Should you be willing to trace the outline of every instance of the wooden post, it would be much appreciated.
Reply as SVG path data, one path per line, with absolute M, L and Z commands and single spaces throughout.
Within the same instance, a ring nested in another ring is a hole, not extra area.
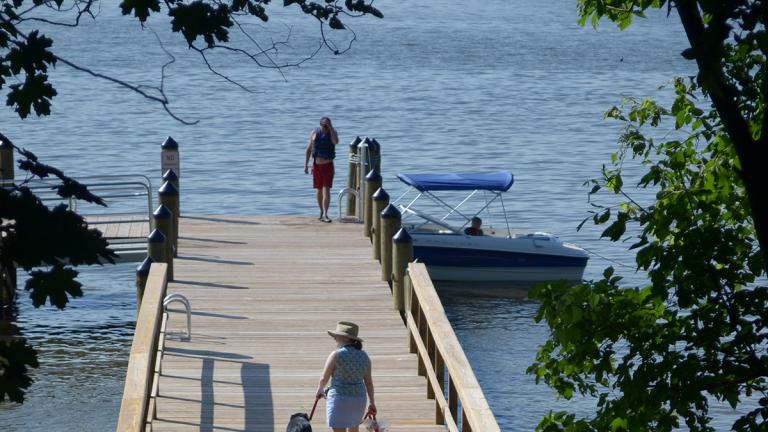
M 0 261 L 0 319 L 6 319 L 4 312 L 6 311 L 5 306 L 10 306 L 14 304 L 16 296 L 17 283 L 16 272 L 16 265 L 12 262 L 8 262 L 4 265 Z M 3 240 L 0 236 L 0 247 L 2 244 Z
M 359 161 L 358 156 L 358 145 L 362 140 L 358 135 L 349 145 L 349 157 L 347 187 L 353 189 L 358 189 L 357 180 L 357 174 L 358 170 L 357 165 Z M 359 217 L 363 215 L 356 215 L 357 204 L 356 203 L 356 196 L 349 194 L 347 200 L 346 216 L 350 217 L 355 216 Z
M 380 240 L 381 250 L 381 281 L 390 281 L 392 270 L 392 236 L 400 229 L 401 221 L 401 214 L 394 205 L 390 204 L 381 212 L 381 236 Z
M 449 410 L 451 414 L 454 421 L 458 422 L 458 396 L 456 388 L 454 382 L 453 378 L 449 375 L 448 392 L 448 400 Z
M 442 394 L 445 395 L 445 364 L 442 356 L 439 350 L 435 349 L 434 369 L 440 388 Z M 436 424 L 442 424 L 446 421 L 443 413 L 438 404 L 436 411 Z
M 14 263 L 10 261 L 3 264 L 0 261 L 0 308 L 14 304 L 17 285 L 16 267 Z M 10 140 L 0 133 L 0 186 L 8 184 L 12 184 L 15 177 L 14 147 Z M 2 238 L 0 238 L 0 245 L 2 242 Z
M 161 176 L 168 170 L 173 170 L 177 176 L 181 177 L 180 165 L 179 145 L 172 137 L 168 136 L 161 146 Z
M 381 260 L 381 231 L 381 213 L 383 210 L 389 203 L 390 198 L 388 194 L 383 188 L 379 188 L 372 196 L 372 225 L 371 229 L 373 258 L 380 262 Z
M 375 191 L 381 187 L 382 183 L 382 179 L 378 172 L 374 169 L 367 174 L 365 180 L 366 184 L 363 205 L 364 210 L 363 225 L 364 236 L 370 238 L 371 238 L 371 230 L 373 215 L 372 211 L 373 209 L 372 197 Z
M 407 275 L 406 279 L 407 279 L 406 285 L 408 286 L 409 296 L 409 309 L 411 317 L 415 320 L 419 313 L 419 304 L 414 292 L 410 275 Z M 415 353 L 418 351 L 414 336 L 410 331 L 409 334 L 409 353 Z
M 155 224 L 155 228 L 161 232 L 167 239 L 173 239 L 173 231 L 174 215 L 166 206 L 161 205 L 154 211 L 153 216 Z M 172 241 L 165 241 L 165 255 L 167 264 L 167 281 L 173 281 L 174 276 L 173 269 L 174 245 Z
M 0 183 L 5 184 L 7 180 L 12 181 L 15 177 L 15 173 L 14 148 L 11 142 L 0 133 Z
M 153 261 L 151 257 L 147 256 L 137 268 L 136 271 L 136 287 L 137 303 L 136 301 L 137 309 L 137 314 L 140 309 L 141 304 L 143 297 L 145 288 L 151 265 Z
M 381 147 L 378 141 L 373 137 L 370 141 L 375 149 L 372 160 L 373 161 L 373 165 L 377 171 L 377 172 L 382 173 L 381 166 Z
M 422 309 L 419 309 L 418 315 L 415 319 L 421 341 L 426 345 L 426 332 L 428 328 L 428 323 L 425 315 Z M 426 369 L 426 365 L 429 360 L 427 358 L 423 358 L 419 352 L 419 357 L 421 361 L 418 363 L 418 367 L 417 372 L 419 376 L 427 376 Z
M 148 254 L 152 261 L 160 263 L 166 263 L 166 259 L 165 252 L 166 248 L 165 243 L 167 240 L 164 234 L 157 229 L 154 229 L 147 238 L 148 242 Z
M 160 204 L 168 208 L 173 215 L 173 223 L 171 228 L 172 234 L 169 238 L 173 246 L 173 253 L 174 257 L 177 256 L 178 250 L 179 211 L 179 199 L 178 190 L 174 187 L 172 183 L 166 181 L 158 190 L 158 200 Z
M 163 182 L 169 182 L 174 185 L 178 192 L 179 198 L 180 203 L 180 182 L 179 178 L 177 174 L 174 170 L 170 169 L 163 174 L 162 178 Z M 180 214 L 177 215 L 180 216 Z
M 413 242 L 411 237 L 405 228 L 400 228 L 398 232 L 392 237 L 393 247 L 392 270 L 392 289 L 394 309 L 400 311 L 401 315 L 405 313 L 405 286 L 404 279 L 408 264 L 413 260 Z
M 425 358 L 425 365 L 431 369 L 435 368 L 434 367 L 434 358 L 435 344 L 432 333 L 430 329 L 429 325 L 426 325 L 425 346 L 427 353 L 427 358 Z M 427 385 L 427 398 L 431 400 L 435 400 L 435 394 L 434 389 L 432 385 Z

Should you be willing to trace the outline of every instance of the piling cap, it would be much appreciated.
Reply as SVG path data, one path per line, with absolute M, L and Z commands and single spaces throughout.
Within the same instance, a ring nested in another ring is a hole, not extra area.
M 392 241 L 395 243 L 412 243 L 412 238 L 408 232 L 405 228 L 402 228 L 393 236 Z
M 165 241 L 166 240 L 166 236 L 160 231 L 158 229 L 154 229 L 149 235 L 147 239 L 149 243 L 160 243 Z
M 349 145 L 350 148 L 356 148 L 362 140 L 359 136 L 356 136 L 356 137 Z
M 389 200 L 390 198 L 389 194 L 385 191 L 383 187 L 377 189 L 375 193 L 372 196 L 372 200 L 375 201 L 382 201 Z
M 372 138 L 371 141 L 373 142 L 376 147 L 380 149 L 380 145 L 378 141 L 374 138 Z
M 376 145 L 375 141 L 371 140 L 370 138 L 366 137 L 364 140 L 364 141 L 368 146 L 370 150 L 371 151 L 375 151 L 376 147 Z
M 173 215 L 172 211 L 165 206 L 161 204 L 153 213 L 153 216 L 155 220 L 157 220 L 170 219 Z
M 179 194 L 178 190 L 171 182 L 167 181 L 165 181 L 162 186 L 158 189 L 158 194 L 161 196 L 176 196 Z
M 171 169 L 169 169 L 165 171 L 166 172 L 162 175 L 162 179 L 166 181 L 173 181 L 178 180 L 178 176 L 176 172 Z
M 178 143 L 170 136 L 168 136 L 161 146 L 162 150 L 178 150 Z
M 380 215 L 382 219 L 401 219 L 401 213 L 394 205 L 390 204 L 382 210 L 382 211 Z
M 365 178 L 367 182 L 382 181 L 382 177 L 381 176 L 375 168 L 374 168 L 367 174 Z
M 147 256 L 142 262 L 136 269 L 136 271 L 137 275 L 142 276 L 147 276 L 149 273 L 151 264 L 154 262 L 151 257 Z

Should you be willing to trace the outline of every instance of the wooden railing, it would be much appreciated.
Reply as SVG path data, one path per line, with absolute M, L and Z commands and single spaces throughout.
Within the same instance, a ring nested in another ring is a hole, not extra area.
M 409 335 L 411 352 L 418 354 L 419 363 L 418 368 L 419 375 L 426 376 L 428 380 L 427 397 L 436 401 L 436 420 L 438 424 L 445 424 L 449 432 L 494 432 L 500 429 L 452 327 L 445 314 L 443 307 L 424 264 L 418 263 L 410 263 L 405 281 L 406 300 L 405 317 Z
M 167 263 L 152 263 L 150 270 L 138 315 L 136 327 L 131 348 L 124 389 L 117 427 L 117 432 L 135 432 L 144 431 L 147 419 L 154 417 L 153 408 L 150 401 L 152 396 L 156 391 L 156 362 L 162 326 L 162 303 L 166 293 L 167 283 Z

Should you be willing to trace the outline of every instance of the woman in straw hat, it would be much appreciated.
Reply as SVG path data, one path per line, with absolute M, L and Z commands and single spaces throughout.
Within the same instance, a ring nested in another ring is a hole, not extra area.
M 364 415 L 375 415 L 376 411 L 371 370 L 371 362 L 367 354 L 362 349 L 362 339 L 358 337 L 358 326 L 354 323 L 342 321 L 337 323 L 336 329 L 327 331 L 329 335 L 335 339 L 337 349 L 330 354 L 325 364 L 324 370 L 317 391 L 317 398 L 326 397 L 327 401 L 326 405 L 327 425 L 332 428 L 334 432 L 358 432 L 359 426 L 363 419 Z M 366 412 L 366 392 L 368 401 L 368 408 Z M 331 385 L 325 389 L 330 379 Z

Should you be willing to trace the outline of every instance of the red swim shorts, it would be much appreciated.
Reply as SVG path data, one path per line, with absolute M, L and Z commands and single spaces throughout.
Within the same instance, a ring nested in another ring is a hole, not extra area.
M 333 180 L 334 174 L 334 164 L 331 162 L 325 164 L 321 164 L 313 163 L 312 169 L 313 185 L 314 189 L 319 189 L 323 187 L 331 188 Z

